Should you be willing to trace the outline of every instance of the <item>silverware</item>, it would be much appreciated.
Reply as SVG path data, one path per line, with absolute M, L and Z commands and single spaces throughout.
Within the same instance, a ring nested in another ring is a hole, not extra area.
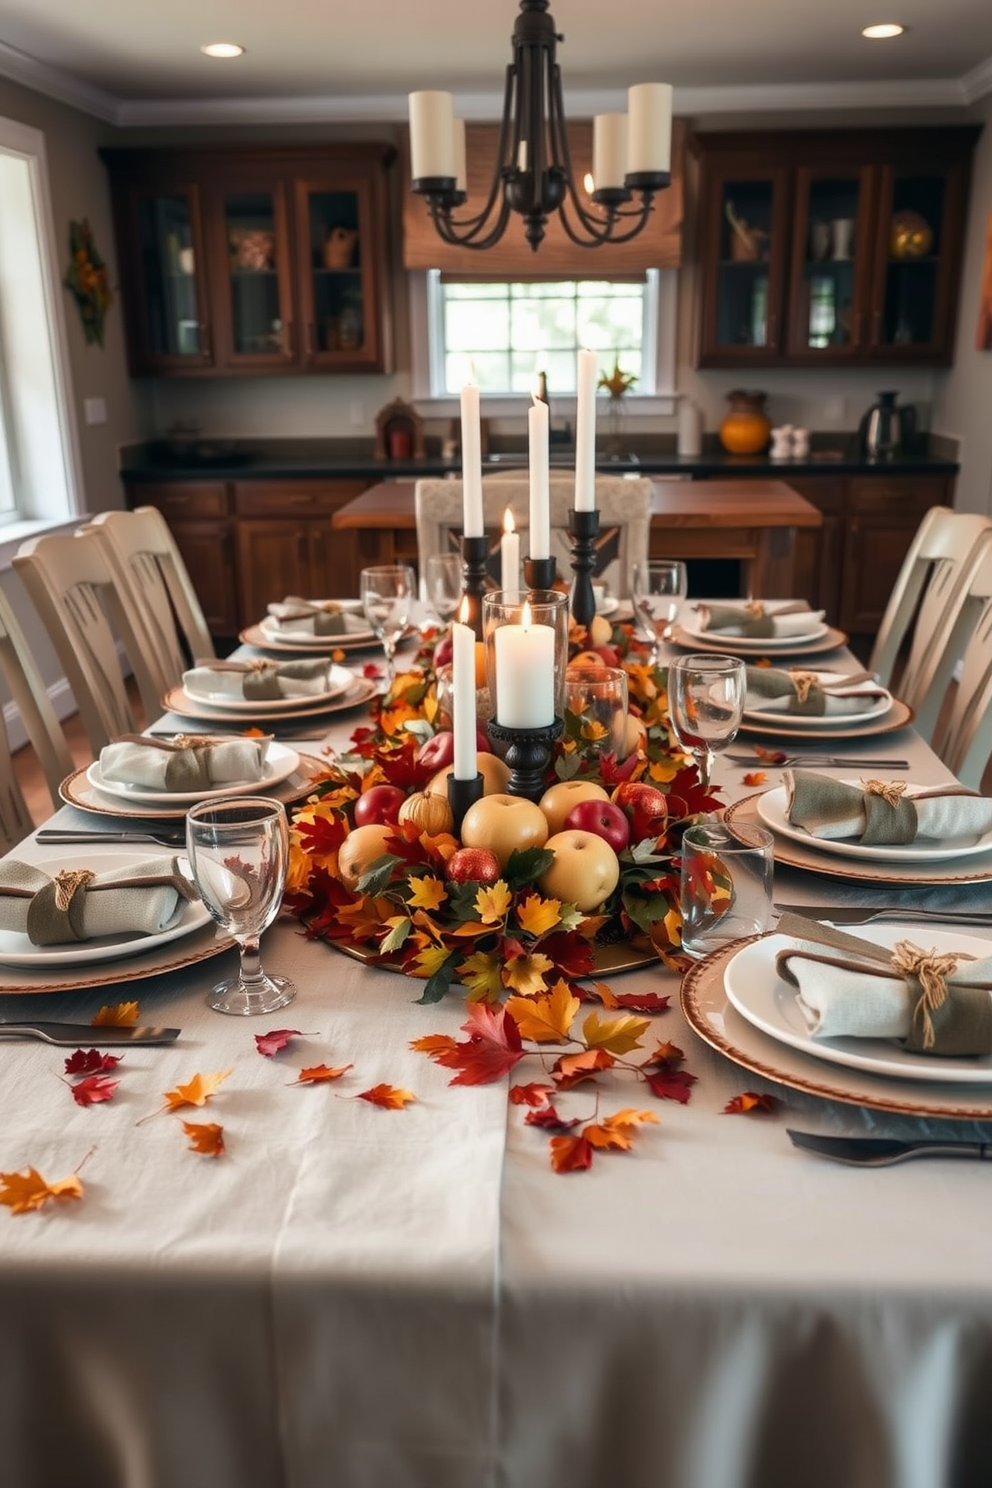
M 43 829 L 36 833 L 35 840 L 40 844 L 76 844 L 89 843 L 123 845 L 147 843 L 173 849 L 186 847 L 185 832 L 171 831 L 164 829 L 154 832 L 131 831 L 125 830 L 111 831 L 59 829 Z
M 992 1161 L 992 1143 L 973 1142 L 959 1139 L 937 1140 L 901 1140 L 878 1138 L 852 1138 L 824 1136 L 787 1129 L 787 1134 L 794 1146 L 832 1160 L 855 1166 L 872 1167 L 886 1166 L 916 1158 L 975 1158 Z
M 821 755 L 808 753 L 787 755 L 771 768 L 786 768 L 794 766 L 819 766 L 826 765 L 843 768 L 902 769 L 910 768 L 909 762 L 901 759 L 875 759 Z M 752 755 L 728 754 L 726 758 L 738 764 L 759 767 L 771 765 L 771 761 L 767 757 Z
M 51 1044 L 77 1047 L 85 1044 L 91 1047 L 106 1045 L 139 1044 L 144 1045 L 172 1043 L 179 1037 L 182 1029 L 146 1026 L 141 1027 L 79 1024 L 46 1021 L 30 1022 L 0 1020 L 0 1038 L 28 1037 L 42 1040 Z
M 808 905 L 776 903 L 773 908 L 784 914 L 798 914 L 810 919 L 825 920 L 840 925 L 860 925 L 882 920 L 930 921 L 962 926 L 992 926 L 992 911 L 943 910 L 908 906 L 854 906 Z

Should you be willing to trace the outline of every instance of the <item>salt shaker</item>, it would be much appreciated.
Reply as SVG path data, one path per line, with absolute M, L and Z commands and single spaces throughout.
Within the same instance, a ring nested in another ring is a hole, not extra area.
M 773 460 L 785 460 L 793 457 L 793 428 L 789 424 L 771 429 L 772 444 L 769 457 Z
M 702 418 L 701 411 L 693 401 L 684 397 L 679 400 L 678 417 L 677 450 L 678 456 L 695 457 L 702 453 Z
M 810 434 L 808 429 L 796 427 L 791 430 L 791 457 L 795 459 L 807 459 L 810 452 Z

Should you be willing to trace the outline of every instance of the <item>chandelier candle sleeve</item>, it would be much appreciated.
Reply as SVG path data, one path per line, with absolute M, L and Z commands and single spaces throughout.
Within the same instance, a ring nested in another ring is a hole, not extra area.
M 622 189 L 627 169 L 627 117 L 621 113 L 595 115 L 593 123 L 593 182 L 596 190 L 611 189 Z
M 546 403 L 535 398 L 529 411 L 529 471 L 530 481 L 529 496 L 530 504 L 529 557 L 536 559 L 547 559 L 550 555 L 549 424 L 549 409 Z
M 475 635 L 469 627 L 456 621 L 452 624 L 453 722 L 454 749 L 453 776 L 460 780 L 474 779 L 477 773 L 476 742 Z
M 461 422 L 463 501 L 463 535 L 472 539 L 484 536 L 483 507 L 481 477 L 481 447 L 480 394 L 478 386 L 470 382 L 461 389 Z
M 501 587 L 510 600 L 517 600 L 519 593 L 520 553 L 520 535 L 515 531 L 512 511 L 508 507 L 504 513 L 503 531 L 501 542 Z
M 456 175 L 454 118 L 452 94 L 440 91 L 420 91 L 409 94 L 411 163 L 412 180 L 431 179 L 454 179 Z
M 575 493 L 575 511 L 592 511 L 595 507 L 595 452 L 597 364 L 595 352 L 581 348 L 577 356 L 576 468 Z
M 671 161 L 671 128 L 673 91 L 671 85 L 663 83 L 645 83 L 629 87 L 628 95 L 627 172 L 634 177 L 643 174 L 669 174 Z
M 494 633 L 497 709 L 497 721 L 503 728 L 528 729 L 549 727 L 554 721 L 554 630 L 549 626 L 531 623 L 529 606 L 524 604 L 521 624 L 508 624 L 497 627 Z

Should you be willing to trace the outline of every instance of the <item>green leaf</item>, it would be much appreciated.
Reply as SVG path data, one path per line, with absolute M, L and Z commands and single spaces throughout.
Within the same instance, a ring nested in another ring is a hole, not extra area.
M 515 891 L 536 881 L 554 862 L 554 853 L 544 848 L 533 847 L 522 851 L 513 851 L 501 875 L 510 889 Z
M 668 896 L 661 894 L 643 895 L 625 888 L 622 897 L 623 906 L 631 920 L 642 930 L 649 934 L 652 925 L 666 915 L 672 906 Z
M 671 857 L 671 853 L 659 854 L 655 851 L 656 838 L 647 838 L 631 846 L 628 850 L 630 857 L 634 863 L 639 864 L 657 863 Z
M 577 751 L 569 754 L 561 754 L 556 761 L 555 768 L 556 777 L 560 780 L 567 780 L 577 776 L 582 764 L 582 754 Z
M 385 854 L 374 860 L 365 874 L 358 881 L 358 891 L 373 897 L 383 892 L 391 878 L 395 867 L 403 862 L 403 858 L 390 854 Z
M 560 913 L 560 924 L 555 927 L 555 931 L 571 932 L 578 928 L 586 917 L 584 913 L 578 910 L 574 904 L 563 904 Z
M 404 726 L 404 730 L 423 743 L 434 736 L 435 731 L 432 725 L 425 719 L 415 719 L 407 722 Z
M 400 948 L 407 938 L 412 928 L 412 922 L 409 918 L 405 918 L 391 930 L 379 947 L 380 953 L 387 954 Z
M 459 885 L 448 879 L 446 886 L 449 896 L 446 908 L 446 919 L 449 914 L 460 922 L 479 919 L 475 902 L 481 883 L 472 880 Z
M 448 992 L 454 971 L 455 963 L 459 956 L 460 952 L 454 952 L 426 982 L 422 996 L 416 1000 L 418 1004 L 433 1004 L 441 1001 Z

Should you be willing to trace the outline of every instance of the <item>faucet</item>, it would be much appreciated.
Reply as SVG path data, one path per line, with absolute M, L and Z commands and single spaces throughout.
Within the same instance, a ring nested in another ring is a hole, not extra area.
M 550 404 L 548 394 L 546 373 L 542 371 L 537 374 L 534 395 L 538 400 L 543 402 L 549 407 L 549 446 L 571 446 L 573 442 L 572 429 L 570 424 L 566 423 L 563 428 L 556 429 L 553 425 L 550 413 Z

